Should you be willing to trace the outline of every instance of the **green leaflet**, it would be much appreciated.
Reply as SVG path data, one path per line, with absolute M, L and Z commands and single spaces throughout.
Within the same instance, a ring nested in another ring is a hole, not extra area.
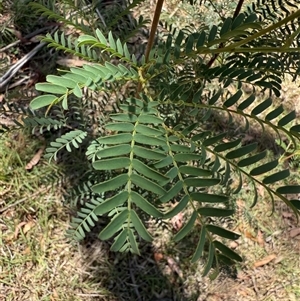
M 202 155 L 200 155 L 192 153 L 181 153 L 179 154 L 175 154 L 174 157 L 175 161 L 180 162 L 185 162 L 195 160 L 195 161 L 200 160 L 202 160 Z
M 145 240 L 151 242 L 153 238 L 151 236 L 140 219 L 137 214 L 134 210 L 131 210 L 130 213 L 130 217 L 134 227 L 140 236 Z
M 194 254 L 191 260 L 192 263 L 196 262 L 202 255 L 204 249 L 206 236 L 206 228 L 203 226 L 202 226 L 200 234 L 200 236 L 198 244 Z
M 189 201 L 189 197 L 190 196 L 186 195 L 178 202 L 179 203 L 168 212 L 164 215 L 164 219 L 168 219 L 173 217 L 175 216 L 185 208 Z
M 184 226 L 174 237 L 174 241 L 177 242 L 184 238 L 193 228 L 197 217 L 197 213 L 195 210 L 189 220 Z
M 135 129 L 137 132 L 142 134 L 146 136 L 161 136 L 165 133 L 157 129 L 149 127 L 144 125 L 138 124 L 135 128 Z
M 278 121 L 278 126 L 282 126 L 282 127 L 289 123 L 297 118 L 296 113 L 297 112 L 293 111 L 289 113 Z
M 114 131 L 127 132 L 132 132 L 134 128 L 134 125 L 132 123 L 120 122 L 118 123 L 109 123 L 105 125 L 105 128 L 108 130 Z
M 162 203 L 166 203 L 167 202 L 173 198 L 181 191 L 183 187 L 183 183 L 182 181 L 178 181 L 173 187 L 160 198 L 160 200 Z
M 130 159 L 127 157 L 117 157 L 119 158 L 103 159 L 93 162 L 93 167 L 97 170 L 112 170 L 124 168 L 129 166 L 131 163 Z
M 281 105 L 266 115 L 265 120 L 271 121 L 272 120 L 276 118 L 281 114 L 283 113 L 284 109 L 282 105 Z
M 239 158 L 253 151 L 257 148 L 257 143 L 254 143 L 241 147 L 238 149 L 231 151 L 230 152 L 226 154 L 226 158 L 229 159 L 234 159 Z
M 279 187 L 276 191 L 281 194 L 296 194 L 300 193 L 300 185 L 296 185 L 292 186 L 293 185 L 286 185 L 288 186 Z
M 142 134 L 135 134 L 133 137 L 135 141 L 139 143 L 154 146 L 152 145 L 159 146 L 167 146 L 166 141 L 160 138 L 147 136 Z
M 238 166 L 241 167 L 243 167 L 251 165 L 261 160 L 266 157 L 267 152 L 266 151 L 262 151 L 264 152 L 259 153 L 247 158 L 243 159 L 242 160 L 238 162 Z
M 120 250 L 121 248 L 125 243 L 127 239 L 128 233 L 127 234 L 127 229 L 123 229 L 120 233 L 114 240 L 115 240 L 113 244 L 110 249 L 112 250 L 110 251 L 114 251 L 116 252 Z
M 204 277 L 208 274 L 212 267 L 213 262 L 215 257 L 215 247 L 213 243 L 210 243 L 209 247 L 209 251 L 207 263 L 204 269 L 203 273 L 203 277 Z
M 185 185 L 193 187 L 207 187 L 216 185 L 220 183 L 220 179 L 208 178 L 188 178 L 184 180 Z
M 99 138 L 97 139 L 98 143 L 103 144 L 120 144 L 124 143 L 131 142 L 132 138 L 132 135 L 128 133 L 124 133 L 122 134 L 117 134 L 104 137 Z
M 142 147 L 143 146 L 134 145 L 133 150 L 134 154 L 142 158 L 153 160 L 158 160 L 162 159 L 166 157 L 166 154 L 160 151 L 148 148 Z
M 211 207 L 202 207 L 204 208 L 199 208 L 198 211 L 201 215 L 208 216 L 224 217 L 233 215 L 234 214 L 234 210 L 228 209 L 223 209 Z
M 154 206 L 143 197 L 139 194 L 133 191 L 130 192 L 131 201 L 136 204 L 139 208 L 148 214 L 154 217 L 159 218 L 163 216 L 163 214 Z
M 235 233 L 221 227 L 213 225 L 207 225 L 206 227 L 207 231 L 212 232 L 212 233 L 231 240 L 237 240 L 240 236 L 239 234 Z
M 49 83 L 37 83 L 35 86 L 36 90 L 44 92 L 46 92 L 54 94 L 66 94 L 68 89 L 62 86 Z
M 214 149 L 214 151 L 218 152 L 222 152 L 238 146 L 240 144 L 241 140 L 242 139 L 237 139 L 235 140 L 230 142 L 224 143 L 217 145 Z
M 134 159 L 132 161 L 133 168 L 139 172 L 140 174 L 145 176 L 158 182 L 163 181 L 169 180 L 169 178 L 160 173 L 143 163 L 140 160 Z
M 233 260 L 240 262 L 244 261 L 243 260 L 238 254 L 220 242 L 215 240 L 213 243 L 216 248 L 220 250 L 223 254 Z
M 53 103 L 56 99 L 57 101 L 57 97 L 53 95 L 48 95 L 48 94 L 46 95 L 42 95 L 37 97 L 32 100 L 30 104 L 30 108 L 33 110 L 36 110 L 49 105 Z
M 96 156 L 99 158 L 115 157 L 118 156 L 130 153 L 131 147 L 129 144 L 122 144 L 120 145 L 114 146 L 102 149 L 96 152 Z
M 106 227 L 100 232 L 99 237 L 102 240 L 106 240 L 110 238 L 116 233 L 117 233 L 128 218 L 129 214 L 129 210 L 127 209 L 125 209 L 114 217 Z
M 217 203 L 227 202 L 228 201 L 228 197 L 227 196 L 212 194 L 196 192 L 194 192 L 190 195 L 193 200 L 200 202 Z
M 128 232 L 128 236 L 130 244 L 130 251 L 134 254 L 140 255 L 140 254 L 137 242 L 132 229 L 129 229 Z
M 287 168 L 286 170 L 280 171 L 264 178 L 263 181 L 264 184 L 270 184 L 274 183 L 278 181 L 280 181 L 290 176 L 290 172 Z
M 66 78 L 62 76 L 48 75 L 46 78 L 47 82 L 57 85 L 59 85 L 63 87 L 64 88 L 75 88 L 76 84 L 77 83 L 73 80 Z
M 179 168 L 179 170 L 181 173 L 196 176 L 200 176 L 207 177 L 212 175 L 212 171 L 211 170 L 207 170 L 199 168 L 193 166 L 185 165 L 181 165 Z
M 155 183 L 141 176 L 136 174 L 132 174 L 130 178 L 133 183 L 139 187 L 157 194 L 157 195 L 161 195 L 167 192 L 162 188 L 162 187 Z
M 126 191 L 124 191 L 110 198 L 105 200 L 104 202 L 99 205 L 94 209 L 94 213 L 97 215 L 102 215 L 112 210 L 114 208 L 123 205 L 126 200 L 127 202 L 128 196 L 128 192 Z
M 269 98 L 267 99 L 263 102 L 257 106 L 252 110 L 251 115 L 255 115 L 255 116 L 261 113 L 265 110 L 272 105 L 272 100 L 273 99 Z
M 206 139 L 203 141 L 203 145 L 207 147 L 208 146 L 212 145 L 221 140 L 227 135 L 227 133 L 224 133 L 220 134 L 216 136 Z
M 112 120 L 124 122 L 136 122 L 137 120 L 137 119 L 136 115 L 129 113 L 122 113 L 118 114 L 111 114 L 110 117 Z
M 143 114 L 138 117 L 138 121 L 141 123 L 152 124 L 163 124 L 163 120 L 161 118 L 151 115 L 143 115 Z
M 252 94 L 240 104 L 237 109 L 242 111 L 249 107 L 255 100 L 255 96 L 256 95 Z
M 278 166 L 278 160 L 273 160 L 275 161 L 269 162 L 251 170 L 250 174 L 253 176 L 256 176 L 267 172 L 270 171 Z
M 113 178 L 101 183 L 97 184 L 92 187 L 92 190 L 96 193 L 100 193 L 114 190 L 127 183 L 128 179 L 128 175 L 126 174 L 122 174 Z
M 230 107 L 236 103 L 240 98 L 243 94 L 244 93 L 240 90 L 238 90 L 235 94 L 226 100 L 223 105 L 226 107 Z

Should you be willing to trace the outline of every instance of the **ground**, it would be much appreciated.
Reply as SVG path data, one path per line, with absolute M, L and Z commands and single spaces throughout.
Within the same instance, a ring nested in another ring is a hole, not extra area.
M 171 241 L 171 233 L 176 232 L 186 217 L 178 216 L 164 227 L 149 220 L 149 227 L 155 236 L 153 244 L 141 244 L 141 256 L 115 254 L 109 251 L 109 244 L 100 241 L 97 237 L 97 228 L 81 243 L 70 241 L 65 236 L 73 212 L 66 200 L 70 186 L 59 179 L 64 167 L 54 163 L 49 163 L 40 156 L 45 142 L 37 135 L 32 135 L 23 131 L 13 131 L 1 135 L 0 142 L 0 300 L 10 301 L 27 300 L 73 301 L 77 300 L 146 301 L 170 300 L 177 301 L 251 301 L 295 301 L 300 299 L 300 229 L 294 214 L 280 202 L 275 201 L 275 212 L 271 216 L 272 204 L 264 192 L 259 190 L 259 200 L 256 206 L 251 210 L 251 190 L 246 184 L 236 201 L 237 207 L 236 220 L 230 222 L 234 230 L 241 234 L 241 238 L 229 246 L 244 256 L 244 262 L 232 267 L 224 267 L 218 277 L 212 281 L 207 277 L 202 277 L 203 261 L 191 265 L 190 258 L 197 234 L 197 228 L 185 241 L 178 244 Z M 41 75 L 38 64 L 46 58 L 42 56 L 20 70 L 17 79 L 28 76 L 25 90 L 18 85 L 16 89 L 11 89 L 0 94 L 0 102 L 11 100 L 24 104 L 28 103 L 35 93 L 32 84 Z M 276 101 L 286 103 L 288 108 L 300 110 L 300 93 L 299 84 L 288 81 L 285 84 L 283 97 Z M 11 52 L 0 51 L 0 60 L 3 71 L 24 55 L 30 49 L 30 45 L 15 46 Z M 171 17 L 178 21 L 183 15 L 186 20 L 194 14 L 181 4 L 171 3 L 164 7 L 165 19 Z M 11 41 L 15 40 L 16 33 L 8 30 L 13 28 L 10 22 L 11 17 L 9 12 L 0 10 L 2 22 Z M 293 164 L 293 184 L 299 183 L 299 157 L 292 157 L 293 161 L 284 164 Z M 0 114 L 0 121 L 9 127 L 10 118 Z M 260 132 L 256 132 L 254 138 L 259 139 Z M 253 140 L 254 133 L 250 133 L 248 138 Z

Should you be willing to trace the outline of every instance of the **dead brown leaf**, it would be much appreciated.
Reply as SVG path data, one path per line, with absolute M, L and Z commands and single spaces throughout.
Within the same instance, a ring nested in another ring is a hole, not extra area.
M 258 261 L 254 263 L 254 268 L 260 267 L 265 265 L 267 264 L 276 258 L 276 255 L 274 254 L 270 254 L 272 255 L 269 255 L 264 258 L 263 259 Z
M 25 167 L 26 170 L 30 170 L 36 165 L 37 165 L 40 160 L 45 148 L 46 147 L 43 147 L 38 150 L 38 151 L 30 161 Z
M 32 220 L 31 220 L 25 224 L 23 228 L 23 233 L 25 234 L 31 229 L 35 226 L 35 222 Z
M 16 226 L 14 234 L 14 239 L 17 239 L 20 229 L 25 225 L 26 225 L 26 222 L 25 221 L 20 223 Z
M 291 230 L 290 231 L 290 237 L 292 238 L 298 236 L 300 233 L 300 228 L 295 228 Z

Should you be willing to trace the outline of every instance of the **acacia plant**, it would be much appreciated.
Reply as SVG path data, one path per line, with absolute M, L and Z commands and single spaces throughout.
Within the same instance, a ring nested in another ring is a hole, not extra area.
M 258 0 L 248 7 L 243 0 L 239 0 L 232 16 L 223 16 L 213 24 L 203 24 L 195 19 L 195 25 L 179 29 L 166 24 L 160 24 L 165 28 L 157 35 L 163 0 L 158 0 L 144 56 L 139 58 L 127 43 L 128 37 L 136 32 L 147 23 L 144 19 L 134 20 L 128 13 L 142 1 L 129 2 L 113 18 L 109 18 L 98 24 L 98 28 L 87 28 L 73 20 L 58 17 L 69 26 L 81 28 L 82 34 L 75 38 L 62 34 L 47 35 L 44 40 L 49 46 L 78 56 L 89 62 L 81 67 L 73 67 L 56 75 L 48 75 L 45 83 L 36 83 L 36 89 L 44 93 L 32 100 L 30 106 L 33 111 L 47 106 L 46 117 L 27 116 L 23 124 L 40 127 L 64 129 L 46 150 L 46 158 L 55 159 L 60 151 L 65 149 L 71 152 L 87 141 L 86 158 L 92 165 L 88 180 L 79 184 L 81 208 L 73 219 L 69 235 L 80 241 L 94 227 L 101 216 L 107 216 L 109 221 L 99 234 L 101 240 L 113 239 L 111 247 L 113 251 L 130 251 L 139 255 L 139 243 L 141 239 L 148 241 L 153 240 L 147 228 L 147 219 L 170 219 L 182 211 L 188 212 L 185 224 L 174 237 L 175 241 L 183 240 L 196 226 L 199 230 L 198 241 L 191 259 L 193 263 L 205 254 L 206 261 L 204 276 L 221 261 L 242 261 L 241 256 L 226 246 L 226 240 L 236 240 L 240 235 L 224 228 L 217 217 L 230 217 L 235 214 L 233 197 L 240 192 L 243 183 L 252 184 L 254 193 L 253 206 L 258 200 L 257 186 L 263 187 L 274 204 L 275 200 L 281 200 L 299 216 L 300 202 L 288 196 L 300 192 L 300 185 L 286 185 L 291 171 L 280 167 L 277 158 L 267 159 L 267 150 L 258 147 L 258 143 L 242 140 L 243 136 L 254 124 L 259 125 L 262 133 L 269 131 L 296 147 L 299 142 L 300 125 L 296 125 L 296 112 L 286 112 L 284 104 L 274 105 L 273 100 L 281 95 L 283 79 L 288 75 L 295 81 L 300 73 L 300 17 L 299 0 Z M 102 115 L 93 109 L 93 118 L 86 113 L 86 107 L 91 108 L 95 98 L 115 103 L 115 108 Z M 71 129 L 66 117 L 70 111 L 75 112 L 87 121 L 74 123 Z M 33 3 L 33 7 L 52 18 L 58 19 L 57 14 Z M 212 128 L 211 116 L 218 116 L 226 127 Z M 193 6 L 213 5 L 212 1 L 193 2 Z M 61 114 L 51 114 L 52 108 L 61 109 Z M 233 127 L 242 129 L 233 133 Z

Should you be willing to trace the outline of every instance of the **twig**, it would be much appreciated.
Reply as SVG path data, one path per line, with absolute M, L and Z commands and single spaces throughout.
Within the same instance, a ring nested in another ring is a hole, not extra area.
M 40 44 L 38 45 L 28 53 L 8 70 L 0 79 L 0 92 L 1 92 L 6 89 L 5 88 L 6 85 L 22 67 L 25 64 L 37 53 L 47 44 L 44 42 L 40 42 Z M 52 30 L 51 34 L 58 29 L 58 26 L 57 26 Z
M 46 187 L 46 189 L 42 189 L 41 191 L 41 189 L 37 191 L 28 197 L 23 198 L 5 207 L 1 209 L 0 208 L 0 213 L 2 213 L 13 207 L 14 207 L 27 200 L 30 198 L 31 199 L 36 196 L 41 194 L 41 192 L 46 192 L 48 191 L 50 187 Z
M 244 2 L 244 0 L 239 0 L 238 4 L 237 4 L 233 17 L 234 20 L 237 17 L 241 10 L 242 6 Z M 210 68 L 217 58 L 218 58 L 219 54 L 220 53 L 218 53 L 214 55 L 207 64 L 207 67 Z M 224 44 L 222 43 L 220 43 L 218 48 L 223 48 L 224 46 Z
M 43 32 L 52 28 L 54 27 L 52 26 L 48 26 L 43 28 L 38 29 L 31 33 L 23 37 L 24 40 L 27 40 L 32 38 Z M 16 46 L 17 45 L 21 42 L 21 39 L 18 40 L 0 49 L 0 53 L 5 51 L 12 47 Z
M 140 301 L 142 300 L 141 296 L 137 287 L 137 286 L 136 282 L 131 266 L 129 270 L 131 279 L 132 280 L 133 288 L 138 299 Z M 129 266 L 130 264 L 132 262 L 129 262 Z

